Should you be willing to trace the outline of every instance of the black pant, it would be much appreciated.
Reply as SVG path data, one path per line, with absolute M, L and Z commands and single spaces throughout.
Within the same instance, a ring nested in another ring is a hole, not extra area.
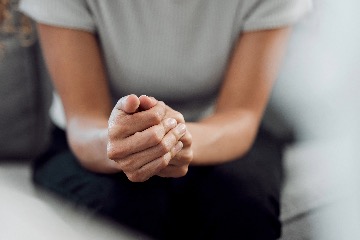
M 88 208 L 102 216 L 109 217 L 132 229 L 146 234 L 155 239 L 222 239 L 269 240 L 277 239 L 281 232 L 281 224 L 279 220 L 279 201 L 282 179 L 282 155 L 283 143 L 261 129 L 253 146 L 247 155 L 238 160 L 217 166 L 195 167 L 190 167 L 187 175 L 180 178 L 167 178 L 153 177 L 142 183 L 131 183 L 123 173 L 108 175 L 92 173 L 81 167 L 67 145 L 64 131 L 55 128 L 53 135 L 53 144 L 47 152 L 34 162 L 33 169 L 33 178 L 35 183 L 64 197 L 75 203 Z

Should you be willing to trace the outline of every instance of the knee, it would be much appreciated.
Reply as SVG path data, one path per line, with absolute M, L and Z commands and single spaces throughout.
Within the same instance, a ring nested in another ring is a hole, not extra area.
M 214 232 L 213 235 L 217 235 L 219 232 L 225 234 L 226 238 L 224 239 L 254 239 L 261 240 L 278 239 L 281 234 L 281 224 L 279 216 L 279 203 L 277 199 L 267 192 L 255 191 L 248 188 L 244 191 L 239 191 L 233 194 L 231 192 L 223 194 L 214 199 L 217 205 L 207 210 L 207 218 L 213 223 L 210 223 Z
M 73 160 L 69 154 L 60 154 L 50 159 L 45 163 L 40 166 L 33 167 L 33 181 L 42 188 L 54 193 L 59 196 L 75 205 L 91 209 L 93 212 L 104 208 L 105 207 L 111 193 L 115 188 L 114 184 L 109 178 L 94 174 L 86 171 L 79 166 L 75 160 Z
M 207 202 L 204 207 L 202 214 L 211 221 L 212 229 L 217 232 L 221 230 L 222 233 L 227 232 L 229 239 L 234 239 L 234 236 L 240 236 L 245 239 L 277 239 L 281 233 L 281 223 L 279 218 L 280 208 L 278 191 L 275 191 L 273 187 L 269 186 L 269 183 L 260 178 L 248 175 L 241 175 L 228 173 L 226 174 L 216 174 L 217 176 L 205 184 L 212 187 L 201 193 L 207 197 L 202 201 Z

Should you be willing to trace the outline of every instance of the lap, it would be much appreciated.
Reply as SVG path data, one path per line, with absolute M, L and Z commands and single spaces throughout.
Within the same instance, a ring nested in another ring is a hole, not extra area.
M 243 239 L 275 239 L 280 235 L 281 225 L 279 220 L 280 210 L 279 202 L 282 182 L 282 144 L 278 142 L 265 132 L 261 132 L 249 153 L 237 160 L 224 164 L 216 166 L 198 167 L 192 167 L 186 177 L 177 181 L 183 181 L 184 197 L 192 199 L 189 203 L 188 209 L 180 209 L 183 214 L 193 214 L 192 222 L 194 227 L 199 228 L 198 222 L 202 222 L 203 231 L 199 231 L 199 239 L 239 239 L 234 237 L 234 229 L 239 232 L 237 236 Z
M 264 132 L 260 133 L 250 152 L 245 156 L 237 160 L 217 166 L 197 167 L 190 167 L 188 174 L 184 177 L 176 179 L 154 177 L 143 183 L 131 183 L 123 173 L 109 175 L 97 174 L 87 171 L 81 167 L 67 145 L 62 132 L 58 132 L 56 138 L 57 143 L 34 164 L 34 179 L 36 183 L 76 203 L 115 219 L 122 223 L 156 237 L 167 236 L 181 229 L 178 237 L 189 237 L 189 233 L 194 237 L 215 239 L 220 231 L 223 236 L 233 237 L 235 230 L 244 235 L 249 234 L 255 235 L 257 229 L 250 229 L 259 227 L 258 223 L 265 225 L 270 229 L 264 231 L 268 236 L 270 231 L 274 236 L 279 234 L 280 224 L 278 220 L 279 214 L 279 197 L 282 177 L 281 156 L 281 144 Z M 276 239 L 270 238 L 259 238 L 260 239 Z

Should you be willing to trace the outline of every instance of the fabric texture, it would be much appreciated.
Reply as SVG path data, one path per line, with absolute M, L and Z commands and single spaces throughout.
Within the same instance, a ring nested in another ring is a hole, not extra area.
M 37 21 L 46 24 L 68 28 L 79 29 L 96 33 L 101 43 L 108 73 L 108 77 L 113 95 L 114 104 L 121 96 L 133 93 L 139 95 L 146 94 L 164 101 L 176 110 L 182 113 L 187 121 L 197 120 L 210 113 L 222 80 L 225 69 L 234 44 L 241 32 L 275 28 L 288 25 L 293 25 L 311 9 L 311 0 L 269 0 L 265 1 L 241 0 L 229 0 L 225 1 L 211 0 L 194 0 L 172 1 L 163 0 L 147 1 L 124 1 L 66 0 L 62 1 L 52 0 L 21 0 L 20 9 Z M 61 101 L 57 106 L 56 112 L 62 111 Z M 64 122 L 58 119 L 54 122 Z
M 166 178 L 154 177 L 143 183 L 131 183 L 123 173 L 108 175 L 92 173 L 82 168 L 75 157 L 69 149 L 64 132 L 60 129 L 55 128 L 53 134 L 54 139 L 49 150 L 34 162 L 34 182 L 80 206 L 85 206 L 94 213 L 117 221 L 132 230 L 140 232 L 155 239 L 221 239 L 276 240 L 281 233 L 279 198 L 283 175 L 282 168 L 282 156 L 283 142 L 276 139 L 263 129 L 261 129 L 253 147 L 247 155 L 235 161 L 217 166 L 201 167 L 190 167 L 187 175 L 181 178 Z
M 114 103 L 119 98 L 130 93 L 150 95 L 164 101 L 184 115 L 187 121 L 196 121 L 210 112 L 221 84 L 228 61 L 235 42 L 243 31 L 254 31 L 292 25 L 310 9 L 309 1 L 260 1 L 186 1 L 71 1 L 46 1 L 22 0 L 21 10 L 41 23 L 62 27 L 83 30 L 96 34 L 102 47 Z M 188 229 L 178 235 L 179 239 L 193 237 L 197 239 L 275 239 L 280 236 L 281 228 L 279 217 L 279 200 L 282 178 L 281 156 L 282 144 L 261 128 L 259 135 L 251 151 L 243 158 L 223 165 L 207 167 L 192 167 L 185 177 L 177 179 L 164 179 L 155 177 L 140 185 L 129 182 L 123 174 L 109 175 L 100 175 L 84 170 L 67 147 L 58 150 L 58 135 L 49 151 L 37 161 L 34 167 L 34 179 L 36 183 L 80 204 L 85 205 L 97 212 L 107 215 L 157 238 L 169 239 L 170 234 L 174 234 L 184 217 L 189 220 L 186 225 Z M 197 231 L 192 235 L 187 230 Z
M 39 44 L 35 40 L 31 46 L 23 46 L 18 35 L 10 33 L 0 33 L 0 43 L 4 54 L 0 54 L 0 154 L 0 160 L 8 159 L 30 159 L 37 156 L 46 150 L 49 141 L 51 121 L 48 114 L 51 103 L 51 86 L 48 74 L 41 55 Z

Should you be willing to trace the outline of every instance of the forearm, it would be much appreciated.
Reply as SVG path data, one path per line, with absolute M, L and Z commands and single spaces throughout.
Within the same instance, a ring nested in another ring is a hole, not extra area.
M 79 161 L 82 166 L 91 171 L 101 173 L 115 173 L 121 171 L 113 160 L 108 159 L 107 154 L 108 131 L 107 127 L 107 123 L 106 119 L 102 120 L 85 119 L 77 118 L 73 118 L 68 122 L 67 127 L 67 135 L 71 149 Z
M 82 165 L 88 169 L 96 172 L 109 173 L 118 171 L 115 167 L 115 162 L 108 160 L 106 152 L 107 136 L 107 121 L 111 111 L 112 107 L 111 99 L 100 49 L 95 35 L 89 32 L 71 29 L 56 27 L 42 24 L 38 24 L 38 29 L 44 56 L 56 90 L 60 96 L 65 112 L 67 125 L 66 126 L 67 137 L 72 150 Z
M 213 164 L 225 162 L 242 156 L 249 150 L 253 143 L 265 109 L 284 54 L 288 37 L 291 29 L 287 27 L 277 29 L 243 33 L 239 40 L 229 64 L 220 93 L 218 97 L 214 115 L 198 123 L 187 124 L 193 138 L 193 144 L 192 146 L 194 158 L 192 164 Z
M 187 127 L 192 135 L 193 142 L 192 146 L 194 158 L 193 157 L 192 165 L 207 165 L 218 164 L 230 161 L 246 154 L 252 145 L 258 130 L 259 122 L 258 118 L 254 116 L 251 112 L 240 110 L 235 110 L 233 111 L 229 111 L 215 115 L 197 123 L 187 123 Z

